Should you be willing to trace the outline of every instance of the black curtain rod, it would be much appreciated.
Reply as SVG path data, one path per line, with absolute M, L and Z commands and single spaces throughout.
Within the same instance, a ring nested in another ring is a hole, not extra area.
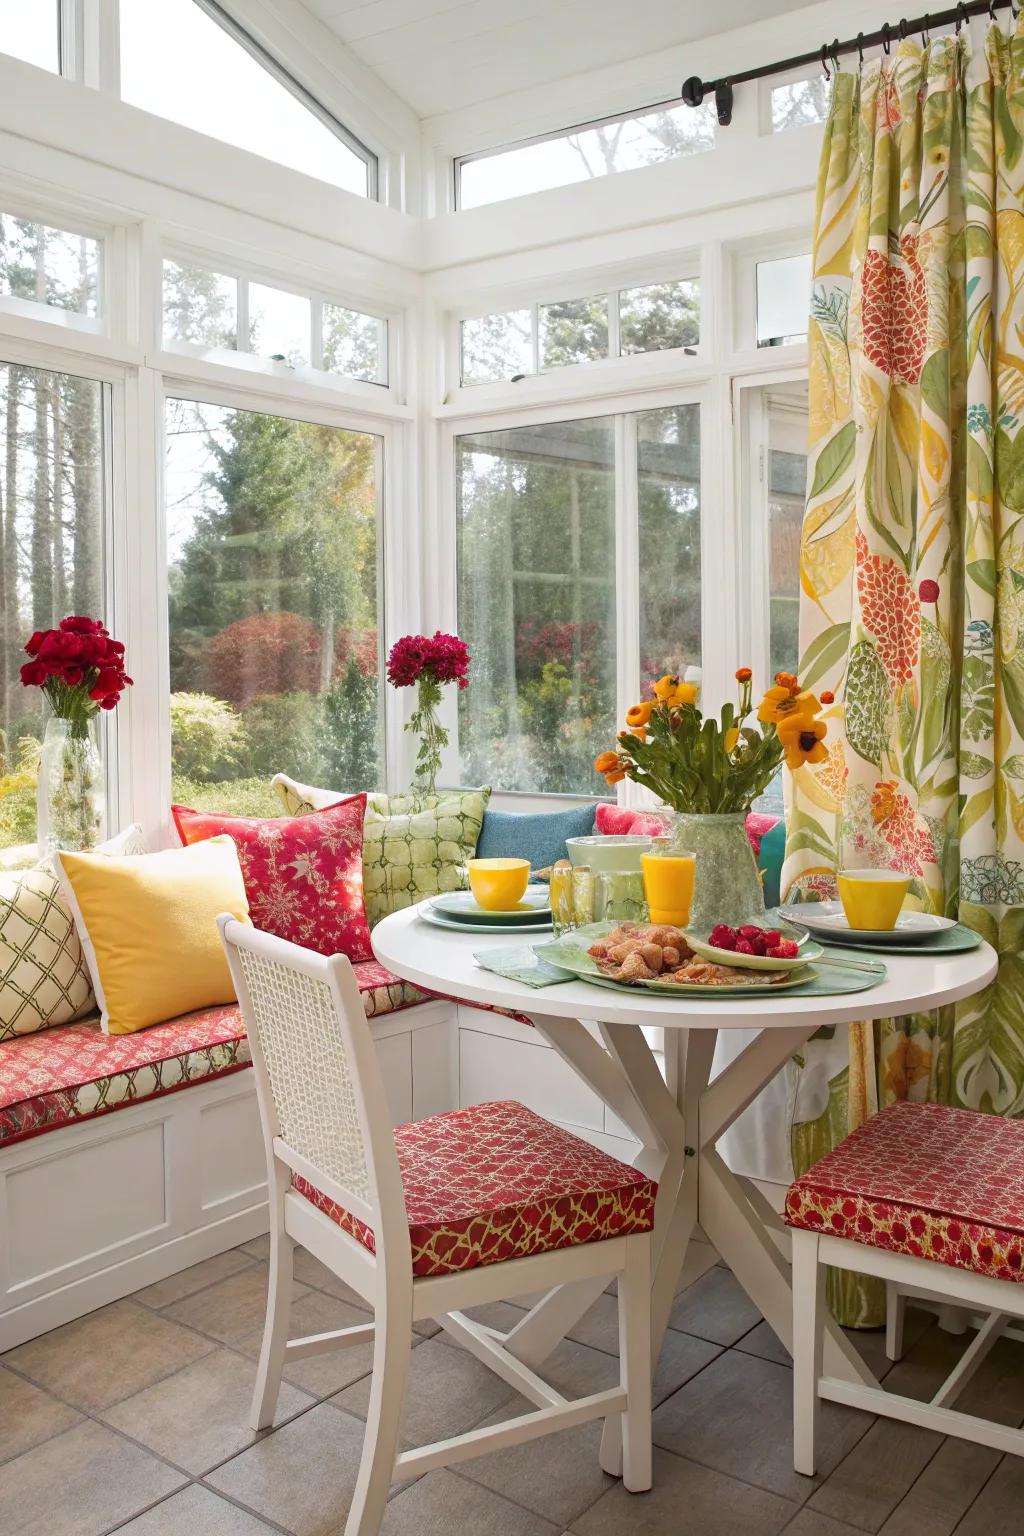
M 725 127 L 731 122 L 734 86 L 780 74 L 820 62 L 827 73 L 829 59 L 838 70 L 839 56 L 856 52 L 862 57 L 866 49 L 880 45 L 888 52 L 892 42 L 920 32 L 926 37 L 932 27 L 941 28 L 955 23 L 957 30 L 973 16 L 987 13 L 994 19 L 996 10 L 1009 6 L 1016 17 L 1020 8 L 1011 0 L 967 0 L 953 8 L 921 16 L 909 21 L 902 19 L 895 25 L 886 23 L 876 31 L 844 41 L 837 39 L 815 51 L 706 82 L 695 76 L 688 78 L 682 86 L 682 99 L 690 107 L 699 107 L 706 95 L 714 93 L 719 122 Z

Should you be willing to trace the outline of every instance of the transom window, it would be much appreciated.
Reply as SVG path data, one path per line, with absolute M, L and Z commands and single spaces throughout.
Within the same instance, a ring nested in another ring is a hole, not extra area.
M 365 197 L 377 197 L 377 158 L 228 18 L 212 0 L 120 0 L 121 98 L 135 106 Z
M 319 297 L 300 294 L 266 283 L 220 273 L 187 261 L 167 258 L 163 265 L 163 345 L 197 351 L 220 350 L 243 352 L 300 367 L 305 366 L 375 384 L 388 384 L 388 320 L 357 311 Z
M 56 73 L 60 71 L 60 27 L 59 22 L 60 0 L 8 0 L 0 9 L 0 51 Z
M 696 346 L 700 338 L 699 285 L 696 280 L 679 280 L 629 288 L 589 297 L 535 305 L 463 320 L 460 329 L 461 351 L 461 380 L 464 385 L 509 381 L 525 375 L 614 357 Z
M 96 239 L 5 213 L 0 213 L 0 294 L 95 318 L 99 312 L 100 262 L 100 244 Z
M 758 348 L 777 346 L 805 340 L 807 333 L 812 271 L 812 259 L 809 253 L 757 261 L 755 268 L 756 302 L 756 339 Z
M 811 78 L 786 82 L 771 86 L 769 107 L 771 131 L 776 134 L 790 129 L 824 122 L 828 116 L 831 88 L 830 82 L 819 71 Z
M 455 164 L 457 207 L 469 209 L 523 195 L 643 167 L 715 147 L 715 117 L 708 103 L 696 109 L 675 103 L 667 103 L 661 107 L 637 114 L 623 115 L 503 149 L 462 157 Z

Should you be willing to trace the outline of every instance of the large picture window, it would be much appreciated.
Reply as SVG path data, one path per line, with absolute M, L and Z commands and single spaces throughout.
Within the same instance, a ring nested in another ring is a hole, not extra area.
M 613 740 L 618 714 L 618 655 L 639 645 L 638 670 L 644 677 L 697 664 L 701 658 L 699 406 L 690 404 L 664 410 L 472 433 L 456 439 L 458 625 L 473 654 L 473 686 L 459 697 L 459 733 L 463 779 L 510 791 L 599 795 L 606 787 L 593 771 L 593 757 Z M 639 609 L 627 621 L 640 631 L 623 637 L 616 552 L 618 532 L 629 522 L 639 547 Z M 637 464 L 633 483 L 625 485 L 619 452 Z
M 21 686 L 18 670 L 25 661 L 24 644 L 32 631 L 51 628 L 69 613 L 110 616 L 105 605 L 105 538 L 106 516 L 105 422 L 108 395 L 103 385 L 89 378 L 0 362 L 0 634 L 3 657 L 0 678 L 0 848 L 24 847 L 29 858 L 36 838 L 36 784 L 45 710 L 40 690 Z
M 168 542 L 173 793 L 178 802 L 243 814 L 275 814 L 279 808 L 269 782 L 277 771 L 344 791 L 371 788 L 383 779 L 383 753 L 380 720 L 378 614 L 380 439 L 370 434 L 218 405 L 171 399 L 166 410 L 166 487 Z

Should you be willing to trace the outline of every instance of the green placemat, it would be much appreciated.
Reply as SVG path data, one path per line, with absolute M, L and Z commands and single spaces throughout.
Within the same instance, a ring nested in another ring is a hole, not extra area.
M 713 987 L 702 989 L 701 997 L 712 1003 L 719 994 L 723 1001 L 735 1002 L 739 995 L 761 997 L 778 994 L 781 1008 L 785 1007 L 787 998 L 842 995 L 867 990 L 886 978 L 888 968 L 880 962 L 866 962 L 856 970 L 847 966 L 817 963 L 811 968 L 815 973 L 804 982 L 781 987 L 771 985 L 743 987 L 742 994 L 733 988 L 726 991 Z M 673 997 L 668 987 L 659 987 L 655 984 L 630 984 L 595 975 L 580 975 L 577 979 L 603 988 L 634 994 L 640 991 L 652 996 Z M 678 994 L 691 1002 L 697 995 L 693 990 Z
M 811 937 L 826 945 L 839 949 L 852 957 L 854 952 L 894 956 L 920 954 L 959 953 L 974 950 L 983 942 L 981 935 L 958 922 L 954 927 L 943 930 L 918 943 L 889 945 L 864 943 L 856 940 L 845 942 L 835 938 L 826 939 L 819 933 L 813 933 Z M 792 920 L 782 916 L 776 908 L 766 912 L 766 922 L 777 922 L 784 926 L 792 926 Z
M 562 983 L 576 979 L 572 973 L 556 967 L 537 955 L 532 947 L 524 946 L 515 949 L 503 948 L 474 953 L 473 958 L 478 965 L 503 977 L 536 988 Z

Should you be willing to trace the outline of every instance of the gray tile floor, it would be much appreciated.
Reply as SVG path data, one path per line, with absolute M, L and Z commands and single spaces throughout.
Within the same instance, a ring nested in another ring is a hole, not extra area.
M 303 1361 L 288 1372 L 274 1429 L 254 1436 L 246 1421 L 264 1306 L 266 1239 L 208 1261 L 8 1353 L 0 1361 L 0 1532 L 10 1536 L 261 1536 L 333 1536 L 342 1529 L 359 1457 L 371 1359 L 368 1347 Z M 428 1475 L 392 1493 L 383 1536 L 735 1536 L 846 1536 L 865 1531 L 900 1536 L 1019 1536 L 1024 1505 L 1024 1461 L 828 1404 L 824 1408 L 820 1475 L 811 1481 L 791 1472 L 789 1356 L 705 1243 L 692 1245 L 655 1386 L 655 1488 L 647 1495 L 632 1497 L 597 1467 L 597 1424 Z M 416 1336 L 404 1434 L 414 1445 L 517 1411 L 509 1389 L 428 1324 Z M 604 1295 L 551 1358 L 548 1373 L 561 1390 L 577 1395 L 610 1384 L 616 1374 L 614 1298 Z M 907 1357 L 891 1370 L 891 1384 L 913 1396 L 930 1395 L 965 1345 L 922 1312 L 910 1312 Z M 964 1405 L 1019 1426 L 1024 1420 L 1024 1345 L 1001 1340 L 965 1396 Z M 327 1331 L 363 1319 L 339 1282 L 304 1252 L 296 1264 L 295 1332 Z M 880 1334 L 860 1334 L 857 1340 L 877 1372 L 887 1372 Z M 498 1326 L 520 1315 L 505 1303 L 483 1310 Z

